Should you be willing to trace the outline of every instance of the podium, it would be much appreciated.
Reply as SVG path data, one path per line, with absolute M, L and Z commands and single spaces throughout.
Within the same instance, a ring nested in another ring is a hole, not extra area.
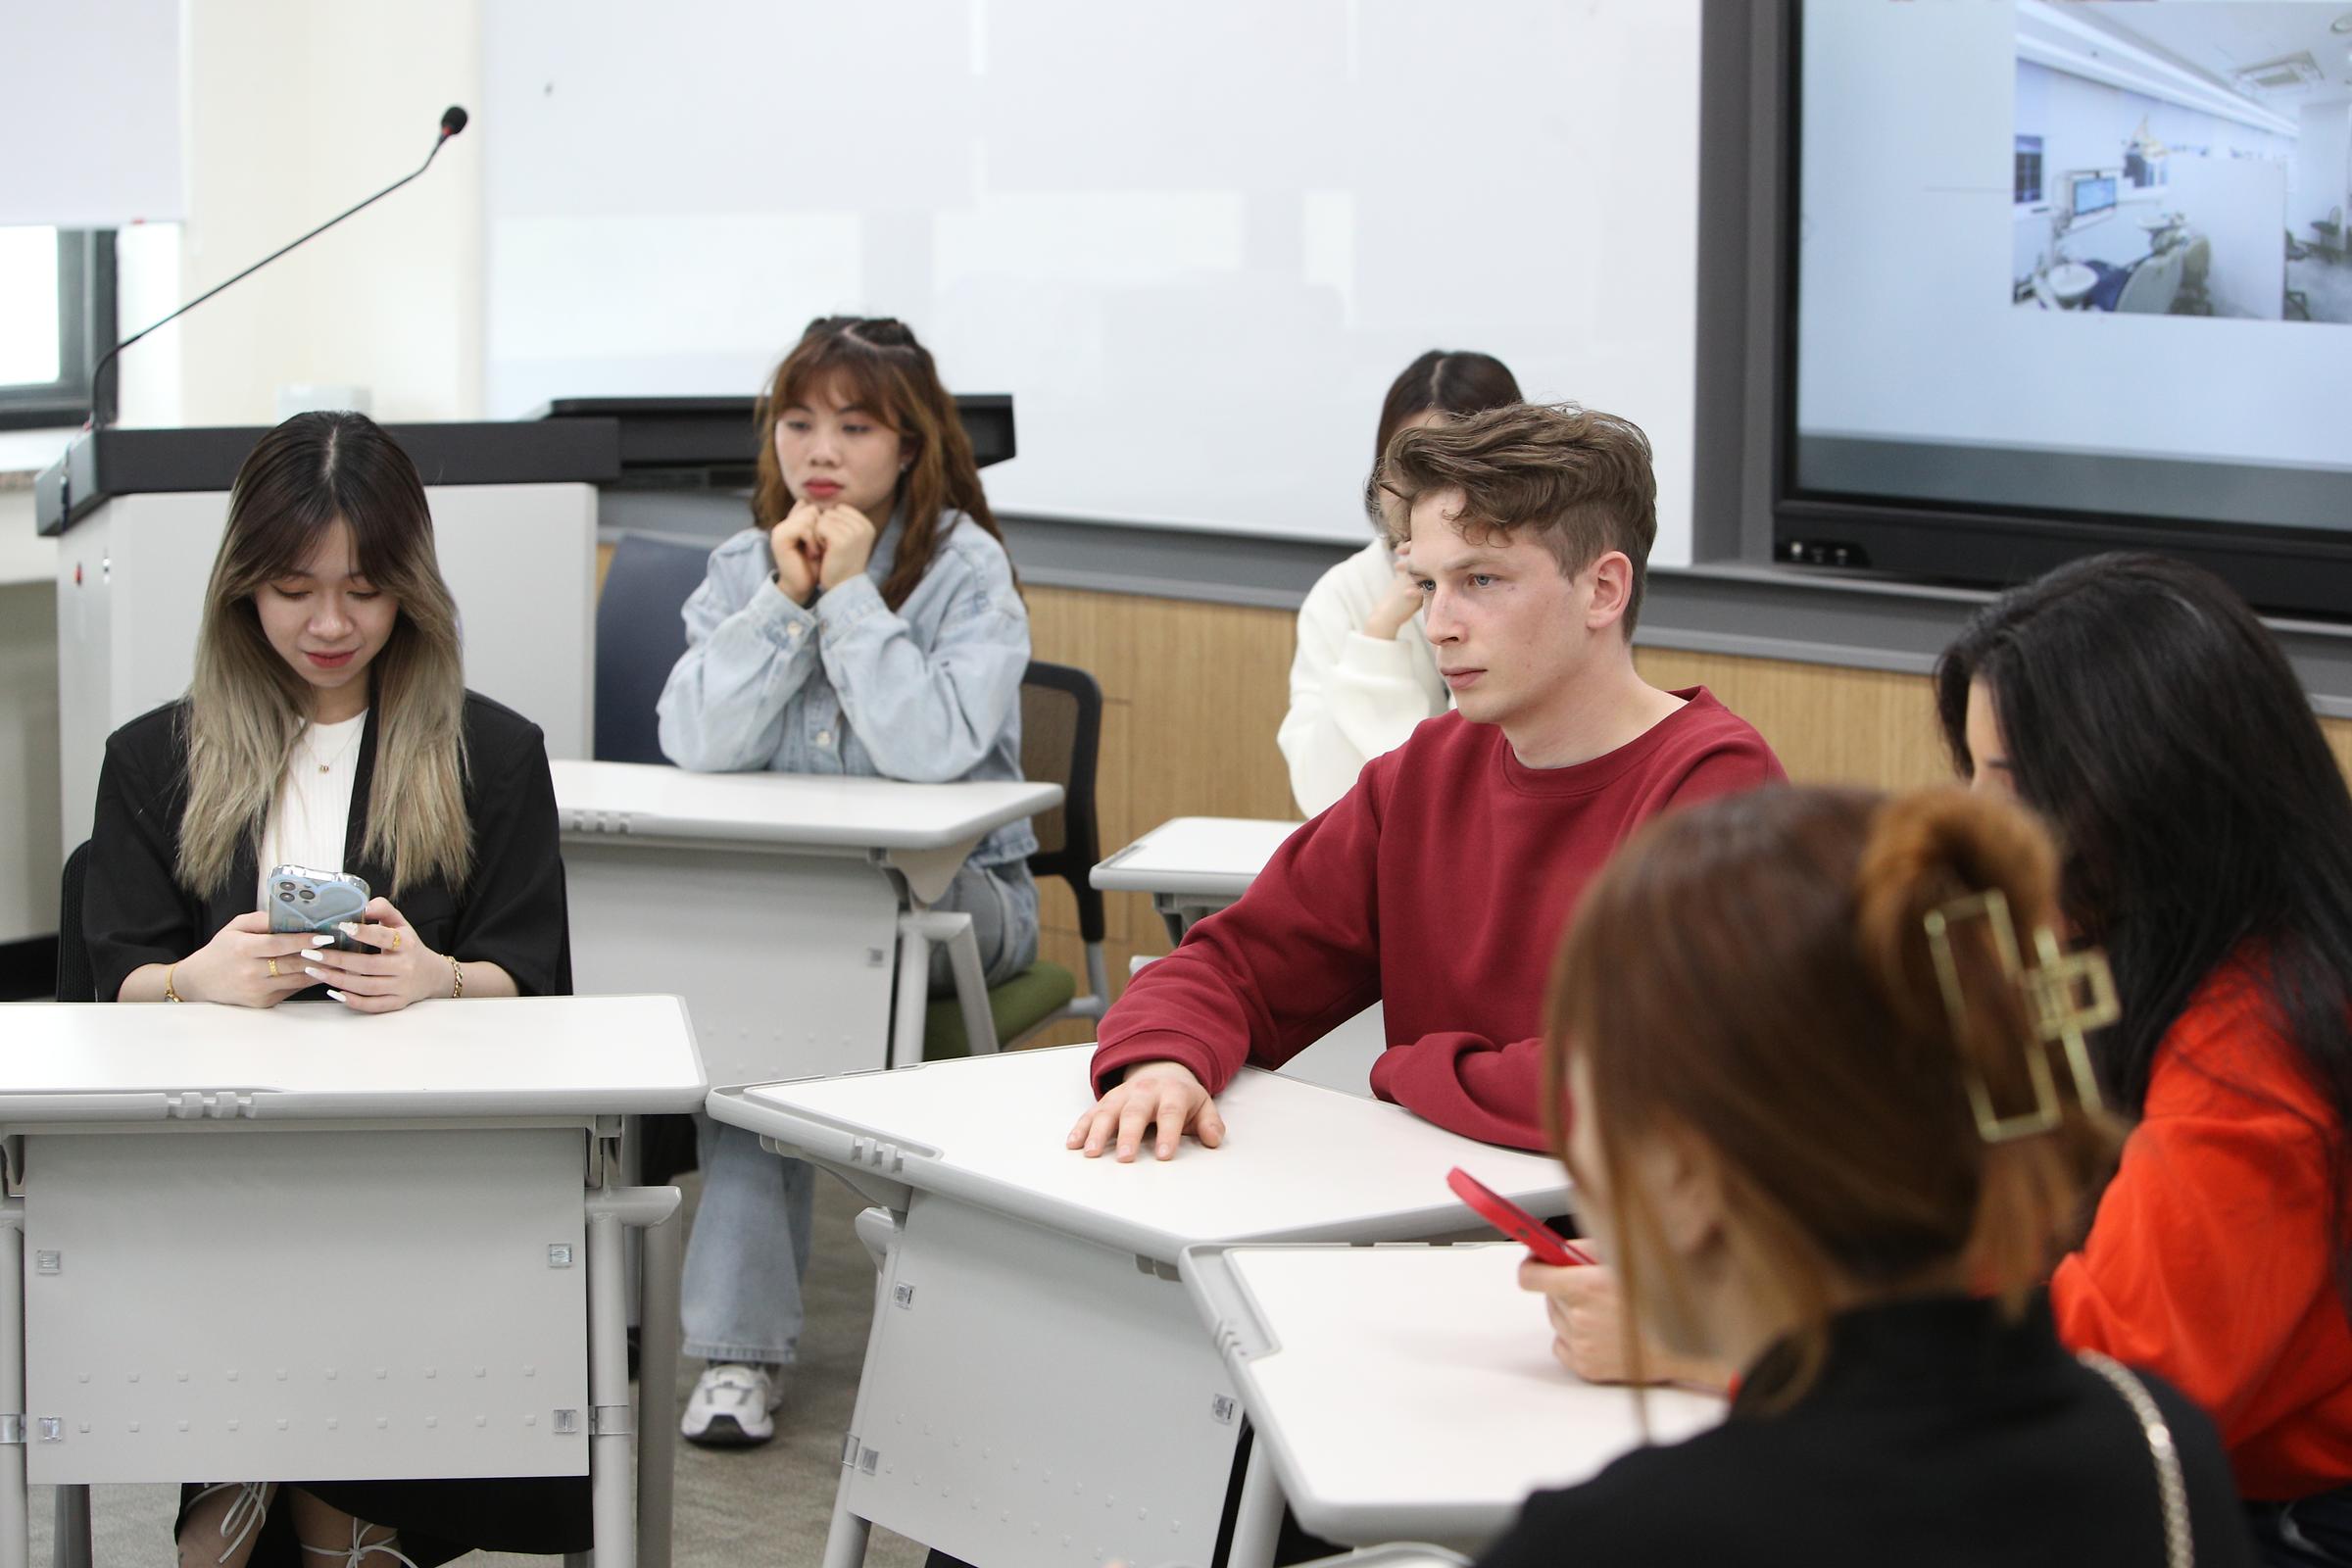
M 229 486 L 264 427 L 86 430 L 35 483 L 35 525 L 60 540 L 57 565 L 62 848 L 68 853 L 88 835 L 105 739 L 116 727 L 187 691 L 210 568 L 224 531 Z M 416 463 L 426 484 L 440 565 L 460 611 L 466 683 L 541 725 L 551 758 L 585 758 L 590 754 L 598 486 L 619 476 L 618 429 L 612 419 L 579 418 L 535 422 L 387 425 Z

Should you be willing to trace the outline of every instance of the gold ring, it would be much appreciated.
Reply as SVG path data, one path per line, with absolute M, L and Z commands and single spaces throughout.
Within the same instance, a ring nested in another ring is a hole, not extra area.
M 390 947 L 390 951 L 396 953 L 400 951 L 406 932 L 395 930 Z
M 279 978 L 280 976 L 276 957 L 272 956 L 268 959 L 269 972 L 271 978 Z

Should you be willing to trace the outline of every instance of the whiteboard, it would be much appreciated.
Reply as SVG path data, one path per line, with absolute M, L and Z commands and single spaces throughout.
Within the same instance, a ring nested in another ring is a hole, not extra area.
M 1343 539 L 1365 536 L 1360 497 L 1382 393 L 1403 365 L 1430 347 L 1484 349 L 1509 362 L 1531 398 L 1582 400 L 1641 422 L 1660 454 L 1660 562 L 1688 561 L 1693 390 L 1698 65 L 1698 0 L 1200 0 L 1170 7 L 1087 0 L 900 0 L 877 7 L 790 0 L 692 0 L 656 10 L 610 0 L 489 0 L 484 9 L 487 397 L 496 417 L 564 395 L 750 393 L 814 315 L 896 314 L 918 329 L 954 388 L 1014 394 L 1020 456 L 986 475 L 992 502 L 1005 510 Z
M 135 222 L 176 220 L 186 216 L 181 154 L 181 6 L 178 0 L 108 0 L 104 5 L 43 4 L 28 0 L 0 9 L 0 97 L 10 131 L 9 156 L 0 160 L 0 224 L 110 229 Z

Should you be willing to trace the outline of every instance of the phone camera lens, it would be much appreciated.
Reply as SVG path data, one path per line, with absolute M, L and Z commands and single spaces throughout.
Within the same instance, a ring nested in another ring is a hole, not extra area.
M 278 885 L 279 890 L 283 893 L 289 893 L 294 889 L 294 884 L 289 881 L 281 881 Z
M 316 894 L 314 890 L 308 888 L 300 889 L 298 896 L 302 901 L 307 903 L 315 900 Z
M 278 895 L 280 902 L 293 903 L 293 896 L 290 892 L 281 891 Z

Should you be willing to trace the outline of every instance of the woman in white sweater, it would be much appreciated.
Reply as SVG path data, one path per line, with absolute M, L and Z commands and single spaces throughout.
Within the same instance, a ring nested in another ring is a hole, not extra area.
M 1417 358 L 1393 383 L 1383 404 L 1365 505 L 1377 532 L 1371 544 L 1324 573 L 1301 606 L 1291 679 L 1291 704 L 1277 735 L 1299 808 L 1310 816 L 1327 808 L 1351 789 L 1364 762 L 1400 745 L 1419 722 L 1446 710 L 1448 696 L 1419 622 L 1420 595 L 1392 555 L 1376 476 L 1391 440 L 1400 432 L 1523 400 L 1511 371 L 1499 360 L 1476 352 L 1432 350 Z

